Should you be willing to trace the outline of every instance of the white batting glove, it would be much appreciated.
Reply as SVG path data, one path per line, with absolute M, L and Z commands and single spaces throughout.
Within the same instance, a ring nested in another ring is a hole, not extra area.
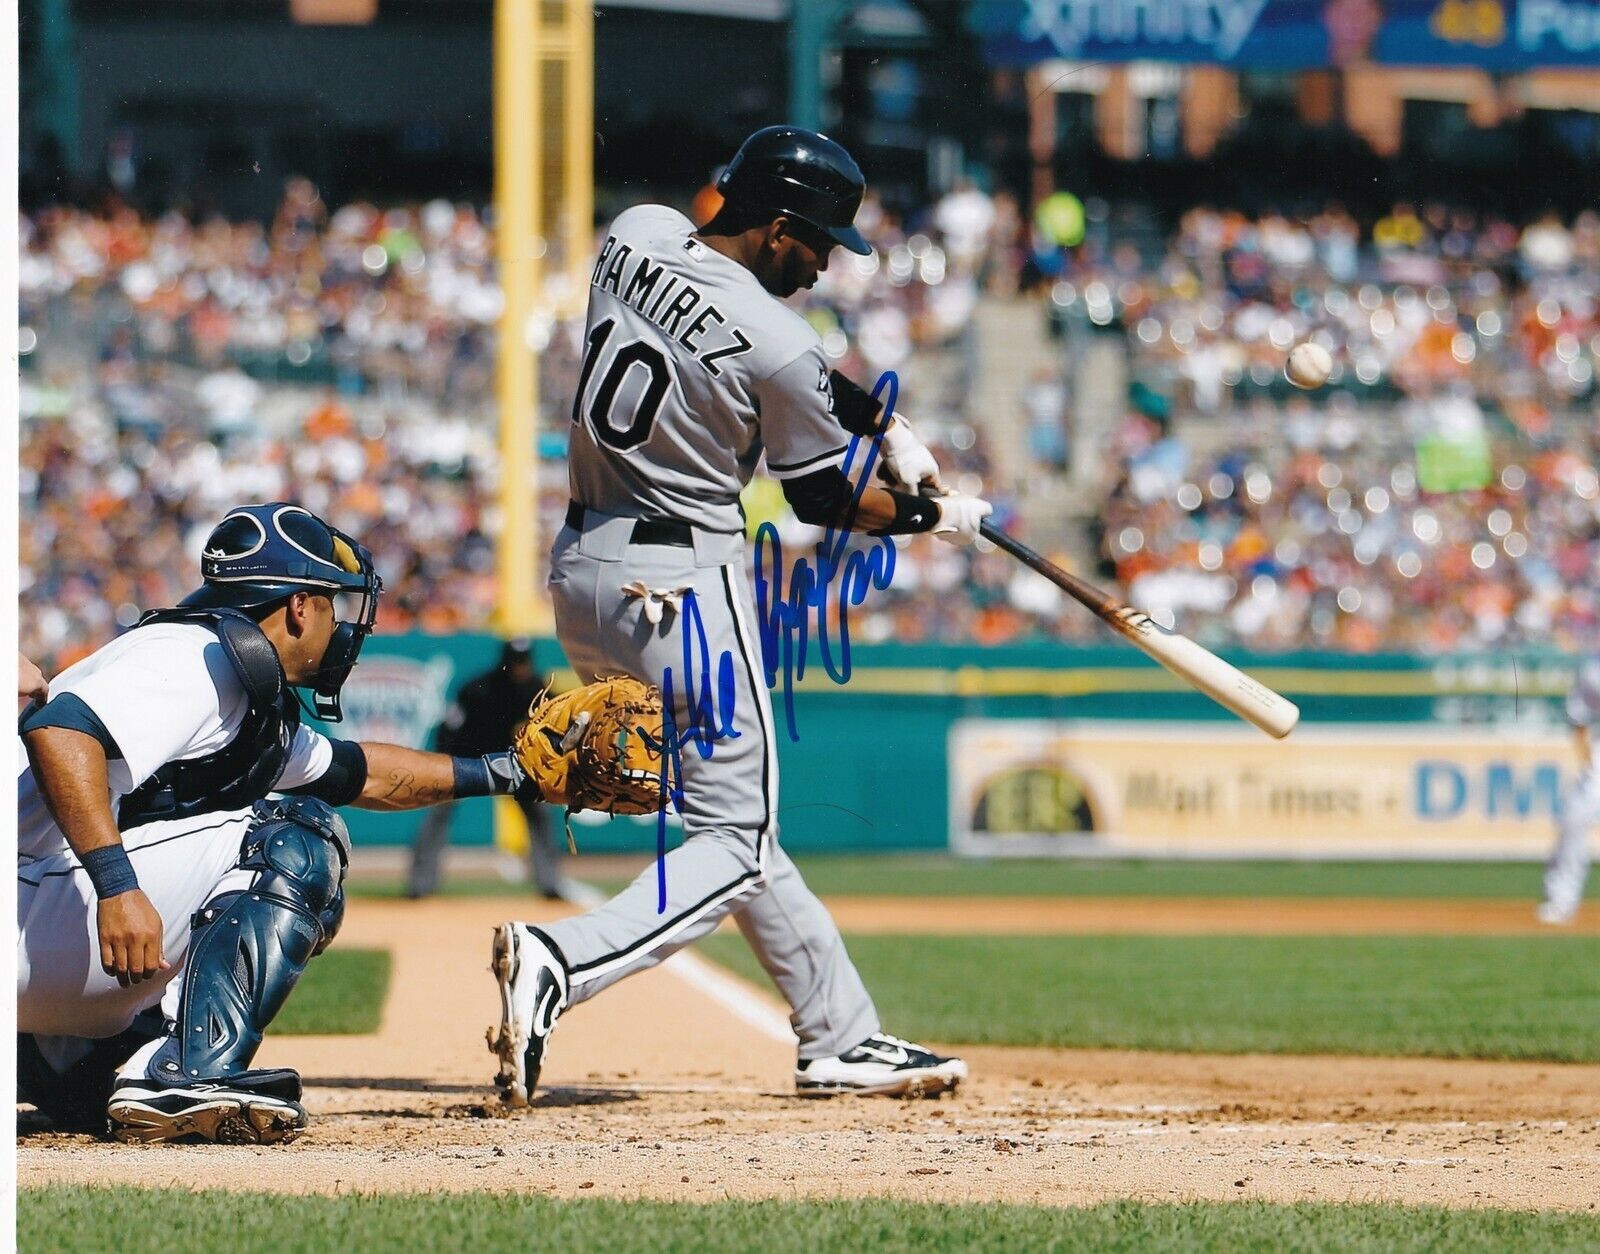
M 881 448 L 884 467 L 891 480 L 908 492 L 915 492 L 924 485 L 943 493 L 944 487 L 937 463 L 931 452 L 915 434 L 903 416 L 897 413 L 882 435 Z
M 939 521 L 932 530 L 933 534 L 954 543 L 967 543 L 977 538 L 982 521 L 993 512 L 993 504 L 981 498 L 959 494 L 951 494 L 934 498 L 940 513 Z

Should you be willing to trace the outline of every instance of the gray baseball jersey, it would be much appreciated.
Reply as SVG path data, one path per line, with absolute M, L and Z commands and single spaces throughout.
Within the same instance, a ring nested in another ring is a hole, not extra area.
M 836 1055 L 879 1030 L 876 1011 L 830 915 L 777 843 L 778 787 L 777 745 L 748 576 L 739 495 L 764 452 L 770 472 L 781 477 L 805 474 L 840 458 L 849 440 L 832 415 L 826 363 L 811 327 L 765 291 L 747 269 L 693 238 L 691 222 L 670 208 L 641 205 L 616 219 L 593 272 L 587 334 L 569 457 L 572 498 L 585 507 L 581 528 L 562 527 L 552 551 L 550 590 L 559 638 L 574 670 L 585 681 L 621 671 L 671 690 L 679 729 L 692 722 L 685 692 L 712 676 L 685 672 L 705 645 L 712 672 L 731 678 L 725 733 L 705 753 L 685 746 L 681 756 L 683 842 L 665 855 L 663 884 L 653 866 L 610 902 L 581 916 L 540 925 L 563 955 L 575 1004 L 710 932 L 730 913 L 790 1004 L 802 1059 Z M 689 525 L 694 540 L 635 540 L 635 521 L 659 517 Z
M 568 469 L 573 500 L 606 514 L 673 519 L 715 532 L 743 533 L 744 523 L 738 497 L 765 451 L 768 473 L 783 479 L 839 461 L 848 440 L 833 415 L 829 373 L 817 334 L 804 319 L 767 293 L 748 269 L 694 239 L 691 220 L 669 207 L 642 204 L 616 218 L 593 269 L 584 356 L 573 417 Z

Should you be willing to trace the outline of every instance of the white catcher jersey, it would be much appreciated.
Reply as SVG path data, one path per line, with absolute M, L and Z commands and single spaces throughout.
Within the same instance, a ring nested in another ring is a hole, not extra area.
M 719 533 L 743 533 L 739 494 L 765 452 L 768 472 L 783 479 L 839 463 L 849 438 L 833 416 L 827 364 L 817 334 L 805 320 L 763 289 L 749 270 L 694 238 L 691 220 L 669 207 L 641 204 L 616 217 L 593 270 L 583 356 L 569 451 L 571 497 L 584 506 L 612 515 L 671 519 Z
M 169 761 L 201 757 L 226 747 L 242 723 L 249 704 L 241 682 L 224 655 L 216 634 L 202 624 L 162 623 L 131 630 L 67 669 L 50 682 L 51 696 L 74 694 L 95 713 L 122 751 L 123 757 L 108 763 L 108 785 L 112 807 Z M 18 853 L 22 862 L 68 853 L 67 843 L 40 796 L 22 738 L 18 735 Z M 321 734 L 303 725 L 298 728 L 275 788 L 292 789 L 317 780 L 332 762 L 332 744 Z M 138 828 L 123 842 L 132 849 L 144 842 Z

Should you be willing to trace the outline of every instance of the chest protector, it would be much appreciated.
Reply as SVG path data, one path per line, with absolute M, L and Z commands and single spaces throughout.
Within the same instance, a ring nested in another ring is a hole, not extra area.
M 189 622 L 213 628 L 225 655 L 241 681 L 248 703 L 243 721 L 229 744 L 205 757 L 168 762 L 137 789 L 121 798 L 118 815 L 119 830 L 126 831 L 150 822 L 247 807 L 267 797 L 283 770 L 299 720 L 299 709 L 272 644 L 249 615 L 228 608 L 179 608 L 151 612 L 141 620 L 139 627 L 156 623 Z

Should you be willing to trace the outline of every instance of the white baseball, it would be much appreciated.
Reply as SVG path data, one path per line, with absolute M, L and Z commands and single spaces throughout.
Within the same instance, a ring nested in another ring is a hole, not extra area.
M 1285 378 L 1296 387 L 1308 390 L 1320 387 L 1329 379 L 1333 366 L 1333 360 L 1328 350 L 1319 344 L 1307 341 L 1297 345 L 1290 351 L 1285 366 Z

